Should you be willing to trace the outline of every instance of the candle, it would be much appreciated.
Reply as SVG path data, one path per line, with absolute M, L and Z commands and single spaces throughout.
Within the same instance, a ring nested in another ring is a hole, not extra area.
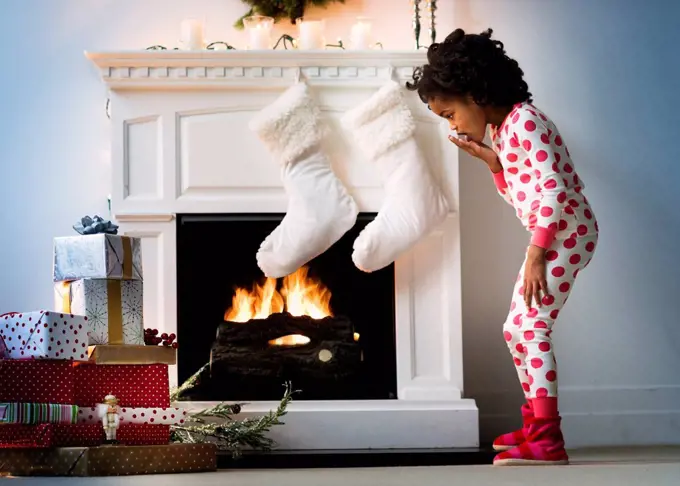
M 359 17 L 354 25 L 352 26 L 350 40 L 352 49 L 359 50 L 365 50 L 370 48 L 371 38 L 371 23 L 369 19 Z
M 249 45 L 249 49 L 257 50 L 270 49 L 272 45 L 271 36 L 274 20 L 272 17 L 262 16 L 249 16 L 244 19 L 244 26 L 248 33 Z
M 325 42 L 323 35 L 324 25 L 324 20 L 308 20 L 298 19 L 297 24 L 298 22 L 299 33 L 297 41 L 297 45 L 299 49 L 304 49 L 308 50 L 313 49 L 323 49 Z
M 204 48 L 204 30 L 202 22 L 196 19 L 187 19 L 181 22 L 181 40 L 182 44 L 186 50 L 200 50 Z

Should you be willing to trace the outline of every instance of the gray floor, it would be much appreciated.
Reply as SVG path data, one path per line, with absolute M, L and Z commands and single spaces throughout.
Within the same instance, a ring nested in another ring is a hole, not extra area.
M 81 486 L 85 485 L 108 486 L 213 486 L 261 486 L 421 486 L 482 485 L 487 486 L 506 485 L 529 486 L 533 485 L 552 486 L 634 486 L 680 486 L 680 447 L 605 450 L 597 449 L 570 452 L 572 465 L 563 467 L 514 467 L 468 466 L 420 468 L 306 470 L 264 470 L 226 471 L 189 475 L 143 476 L 120 478 L 15 478 L 13 484 Z

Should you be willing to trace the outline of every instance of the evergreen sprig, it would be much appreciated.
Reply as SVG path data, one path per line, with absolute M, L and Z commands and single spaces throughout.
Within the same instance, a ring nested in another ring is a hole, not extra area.
M 291 384 L 287 382 L 284 394 L 276 410 L 272 410 L 267 414 L 258 418 L 249 418 L 239 421 L 233 419 L 232 415 L 236 415 L 241 412 L 243 404 L 239 403 L 230 404 L 220 403 L 214 406 L 188 415 L 184 424 L 171 426 L 171 442 L 186 443 L 199 443 L 212 442 L 216 444 L 219 450 L 229 452 L 235 457 L 240 456 L 244 447 L 268 451 L 274 446 L 274 441 L 266 435 L 274 425 L 283 425 L 280 419 L 286 415 L 288 406 L 296 392 L 292 389 Z M 198 385 L 203 372 L 208 368 L 209 364 L 206 364 L 180 386 L 171 392 L 170 398 L 172 402 L 176 401 L 182 393 Z
M 253 15 L 260 15 L 272 17 L 277 22 L 287 17 L 291 23 L 295 23 L 295 20 L 304 16 L 305 9 L 309 7 L 325 7 L 329 4 L 334 2 L 345 3 L 345 0 L 242 0 L 242 2 L 250 6 L 250 8 L 247 13 L 237 20 L 234 26 L 240 30 L 244 27 L 243 20 L 247 17 Z

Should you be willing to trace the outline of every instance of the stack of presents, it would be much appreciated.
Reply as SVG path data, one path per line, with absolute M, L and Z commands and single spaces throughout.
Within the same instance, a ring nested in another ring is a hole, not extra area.
M 106 233 L 55 238 L 53 274 L 55 301 L 52 309 L 32 312 L 14 312 L 0 316 L 0 475 L 115 475 L 215 470 L 215 447 L 210 444 L 170 444 L 171 425 L 182 425 L 187 416 L 183 409 L 171 407 L 168 368 L 176 362 L 176 348 L 145 345 L 142 306 L 143 283 L 141 241 L 137 238 Z

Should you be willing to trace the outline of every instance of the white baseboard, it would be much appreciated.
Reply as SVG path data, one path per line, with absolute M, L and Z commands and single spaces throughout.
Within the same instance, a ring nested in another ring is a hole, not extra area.
M 680 385 L 653 385 L 640 386 L 561 387 L 560 392 L 560 409 L 563 420 L 563 429 L 568 447 L 661 445 L 680 445 Z M 523 398 L 514 390 L 502 392 L 481 392 L 468 394 L 471 398 L 475 398 L 480 410 L 480 442 L 487 443 L 500 434 L 516 428 L 520 421 L 518 407 Z

